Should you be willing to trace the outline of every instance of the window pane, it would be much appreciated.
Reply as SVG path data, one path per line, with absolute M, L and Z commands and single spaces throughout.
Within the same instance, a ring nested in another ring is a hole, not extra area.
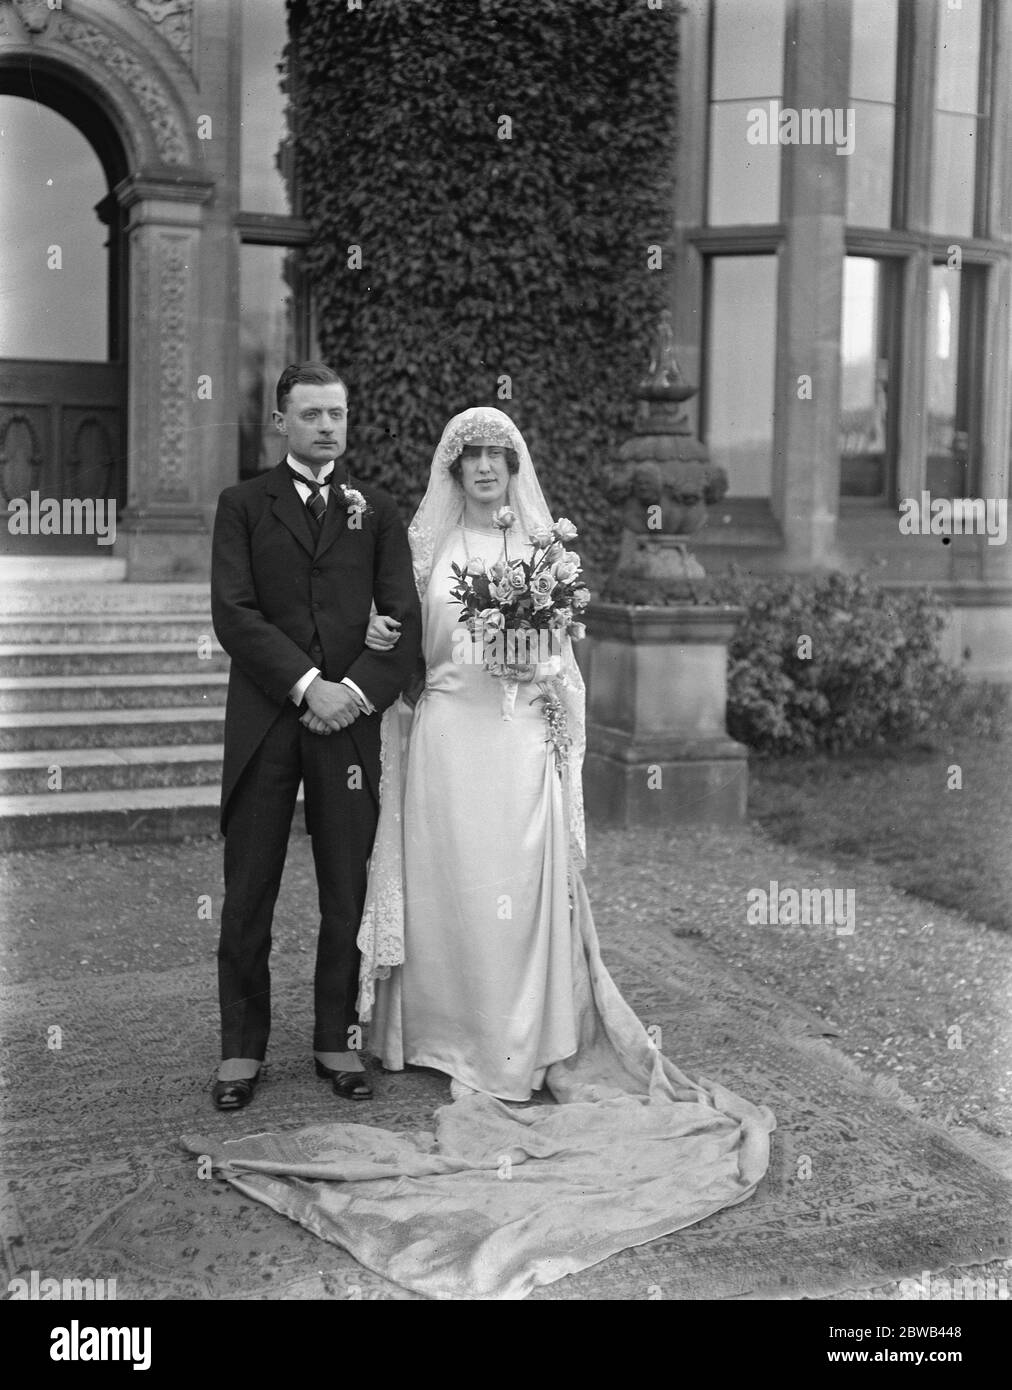
M 19 97 L 0 96 L 0 281 L 0 357 L 104 362 L 108 355 L 108 234 L 94 209 L 109 193 L 104 171 L 90 143 L 72 123 L 48 107 Z
M 301 357 L 297 327 L 296 306 L 299 271 L 299 252 L 283 247 L 244 245 L 241 249 L 240 272 L 240 353 L 239 376 L 240 418 L 240 473 L 244 478 L 277 463 L 286 454 L 285 442 L 271 424 L 275 384 L 285 366 Z
M 928 361 L 928 466 L 927 479 L 930 490 L 939 495 L 966 496 L 967 468 L 967 438 L 957 418 L 959 378 L 959 329 L 963 273 L 944 266 L 936 266 L 932 269 L 929 300 L 927 357 Z
M 713 27 L 713 60 L 711 99 L 717 101 L 739 98 L 774 97 L 781 95 L 782 85 L 784 34 L 784 0 L 715 0 Z
M 746 137 L 749 127 L 748 111 L 756 109 L 753 102 L 726 102 L 711 107 L 709 198 L 708 222 L 715 225 L 742 223 L 772 223 L 779 220 L 780 171 L 780 147 L 777 143 L 751 144 Z
M 706 372 L 706 439 L 713 461 L 728 470 L 730 496 L 769 497 L 772 465 L 777 262 L 773 256 L 750 257 L 714 257 L 710 262 L 710 304 Z
M 931 227 L 937 233 L 968 236 L 974 233 L 975 176 L 980 130 L 980 50 L 982 17 L 980 0 L 963 0 L 958 8 L 950 8 L 945 0 L 939 0 L 939 23 L 936 65 L 936 85 L 932 164 Z
M 975 173 L 979 123 L 977 117 L 938 112 L 935 117 L 931 224 L 934 231 L 970 237 L 974 230 Z
M 887 228 L 891 225 L 893 158 L 895 112 L 892 106 L 871 104 L 854 100 L 855 137 L 853 153 L 848 160 L 847 221 L 852 226 Z
M 895 100 L 897 26 L 897 0 L 852 0 L 851 97 L 856 100 L 891 103 Z
M 748 115 L 758 107 L 765 115 L 769 134 L 769 103 L 783 93 L 784 0 L 716 0 L 713 19 L 709 159 L 708 221 L 713 224 L 777 222 L 779 215 L 780 146 L 775 143 L 749 143 L 748 134 L 758 126 Z
M 840 424 L 841 494 L 847 496 L 881 496 L 886 486 L 887 423 L 889 363 L 882 337 L 882 265 L 868 258 L 847 257 L 844 262 L 841 346 L 841 419 Z
M 285 0 L 243 0 L 240 10 L 242 24 L 240 202 L 242 210 L 273 213 L 289 213 L 293 211 L 291 191 L 291 158 L 287 146 L 281 148 L 287 137 L 286 100 L 281 91 L 279 65 L 287 37 Z M 284 172 L 278 171 L 279 158 Z
M 897 38 L 897 0 L 853 0 L 851 35 L 852 42 L 850 94 L 855 113 L 855 146 L 848 162 L 847 222 L 852 225 L 883 228 L 891 225 Z
M 961 0 L 958 7 L 951 6 L 946 0 L 939 0 L 939 25 L 937 45 L 937 72 L 936 105 L 938 109 L 972 114 L 978 110 L 980 45 L 982 15 L 980 0 Z

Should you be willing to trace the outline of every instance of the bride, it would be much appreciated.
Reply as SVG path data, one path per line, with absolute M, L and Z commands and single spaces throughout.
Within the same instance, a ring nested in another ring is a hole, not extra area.
M 384 840 L 378 846 L 360 941 L 368 962 L 372 954 L 373 904 L 382 903 L 392 877 L 404 884 L 403 963 L 379 979 L 370 1046 L 390 1071 L 412 1064 L 435 1068 L 455 1079 L 454 1095 L 471 1088 L 506 1100 L 525 1101 L 543 1085 L 548 1067 L 576 1054 L 578 1027 L 573 977 L 569 885 L 582 844 L 579 766 L 583 744 L 584 685 L 567 634 L 560 655 L 522 671 L 511 720 L 501 717 L 502 687 L 482 666 L 480 644 L 463 643 L 453 569 L 478 559 L 488 566 L 529 555 L 531 531 L 552 523 L 525 444 L 509 417 L 495 409 L 470 409 L 449 422 L 434 456 L 427 492 L 408 532 L 422 604 L 426 682 L 416 705 L 403 784 L 403 868 Z M 560 777 L 542 713 L 541 681 L 553 674 L 565 706 L 571 742 Z M 517 521 L 507 530 L 494 525 L 495 513 L 508 502 Z M 397 640 L 386 636 L 378 620 L 368 641 L 383 650 Z M 393 771 L 386 776 L 387 805 L 398 797 Z M 400 922 L 393 922 L 395 954 L 400 955 Z M 368 1010 L 368 975 L 359 1007 Z
M 683 1073 L 655 1046 L 602 963 L 581 867 L 585 862 L 581 770 L 585 739 L 585 689 L 568 634 L 551 658 L 504 681 L 470 659 L 454 588 L 469 564 L 528 557 L 528 542 L 553 524 L 524 439 L 504 412 L 480 406 L 452 418 L 435 450 L 426 493 L 408 532 L 423 615 L 424 684 L 410 719 L 395 707 L 384 714 L 380 815 L 360 933 L 360 1018 L 371 1021 L 370 1048 L 392 1073 L 414 1063 L 449 1075 L 453 1102 L 436 1110 L 433 1133 L 407 1134 L 359 1124 L 334 1124 L 213 1144 L 197 1136 L 183 1140 L 237 1187 L 348 1250 L 361 1264 L 404 1287 L 437 1298 L 515 1298 L 624 1249 L 671 1233 L 751 1196 L 767 1168 L 773 1115 L 721 1086 Z M 379 649 L 397 642 L 396 623 L 376 617 L 368 641 Z M 505 504 L 516 519 L 506 531 L 493 523 Z M 542 1087 L 556 1104 L 523 1105 Z

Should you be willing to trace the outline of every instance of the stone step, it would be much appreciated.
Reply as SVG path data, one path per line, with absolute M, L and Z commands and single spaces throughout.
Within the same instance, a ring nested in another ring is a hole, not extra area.
M 112 569 L 75 558 L 76 570 L 0 564 L 0 850 L 25 849 L 101 841 L 128 842 L 217 833 L 228 660 L 213 634 L 208 583 L 136 584 L 112 582 Z
M 210 613 L 210 586 L 206 583 L 164 583 L 40 582 L 4 582 L 0 596 L 0 613 L 12 616 L 46 616 L 123 614 L 168 612 L 205 615 Z M 32 564 L 37 567 L 43 562 L 33 559 Z M 0 562 L 0 581 L 4 578 Z
M 37 751 L 55 749 L 121 748 L 167 745 L 205 744 L 222 740 L 224 733 L 224 706 L 218 704 L 198 707 L 146 708 L 125 708 L 110 710 L 62 710 L 6 714 L 0 722 L 0 752 Z
M 213 639 L 207 656 L 199 656 L 196 643 L 151 642 L 87 643 L 29 643 L 0 646 L 0 677 L 34 677 L 54 675 L 125 674 L 142 673 L 198 674 L 227 671 L 230 659 Z
M 169 642 L 190 645 L 196 650 L 199 641 L 216 644 L 209 615 L 192 612 L 163 611 L 132 614 L 72 614 L 59 618 L 54 615 L 26 615 L 0 616 L 0 645 L 58 644 L 149 643 Z
M 0 797 L 0 851 L 46 848 L 98 842 L 126 843 L 175 839 L 186 836 L 215 834 L 218 830 L 220 791 L 218 784 L 160 788 L 132 788 L 112 791 L 55 793 Z
M 172 786 L 220 785 L 223 745 L 209 743 L 106 748 L 50 748 L 42 750 L 0 753 L 0 796 L 57 796 L 61 794 Z M 53 785 L 58 772 L 58 783 Z
M 96 792 L 72 792 L 0 797 L 0 852 L 39 849 L 100 842 L 129 843 L 172 840 L 188 836 L 217 835 L 219 827 L 220 788 L 216 785 L 130 789 Z M 304 790 L 300 787 L 297 800 L 301 805 Z
M 83 583 L 121 584 L 126 580 L 127 560 L 90 555 L 0 555 L 0 586 L 5 590 L 38 585 L 44 583 L 76 586 Z
M 133 708 L 213 705 L 224 702 L 228 679 L 227 673 L 209 672 L 205 674 L 171 675 L 167 674 L 85 675 L 0 678 L 0 714 L 57 711 L 91 711 Z

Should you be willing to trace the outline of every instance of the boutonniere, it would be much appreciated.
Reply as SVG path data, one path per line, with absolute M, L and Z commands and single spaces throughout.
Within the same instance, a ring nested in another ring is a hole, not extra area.
M 363 494 L 356 489 L 350 487 L 345 483 L 341 483 L 340 490 L 349 516 L 357 514 L 360 518 L 368 514 L 370 509 L 367 501 Z

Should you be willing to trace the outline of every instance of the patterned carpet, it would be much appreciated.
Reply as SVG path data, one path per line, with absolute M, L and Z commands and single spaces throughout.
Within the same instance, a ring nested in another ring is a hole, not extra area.
M 347 1255 L 212 1177 L 203 1179 L 176 1140 L 187 1131 L 218 1138 L 344 1119 L 414 1131 L 429 1128 L 433 1109 L 448 1099 L 447 1081 L 431 1073 L 375 1074 L 376 1100 L 360 1107 L 339 1101 L 311 1071 L 309 958 L 275 965 L 272 1058 L 250 1111 L 220 1116 L 208 1102 L 217 1024 L 213 966 L 10 987 L 0 995 L 3 1040 L 0 1058 L 5 1182 L 0 1194 L 7 1278 L 35 1269 L 44 1277 L 116 1278 L 119 1299 L 323 1298 L 404 1299 L 414 1297 L 362 1268 Z M 819 1038 L 819 1019 L 803 1017 L 692 943 L 633 929 L 603 951 L 624 994 L 678 1065 L 772 1108 L 778 1119 L 770 1170 L 755 1199 L 536 1292 L 534 1299 L 675 1299 L 820 1296 L 950 1265 L 966 1265 L 1008 1255 L 1011 1186 L 938 1129 L 915 1119 Z M 46 1045 L 53 1025 L 63 1030 L 58 1051 Z

